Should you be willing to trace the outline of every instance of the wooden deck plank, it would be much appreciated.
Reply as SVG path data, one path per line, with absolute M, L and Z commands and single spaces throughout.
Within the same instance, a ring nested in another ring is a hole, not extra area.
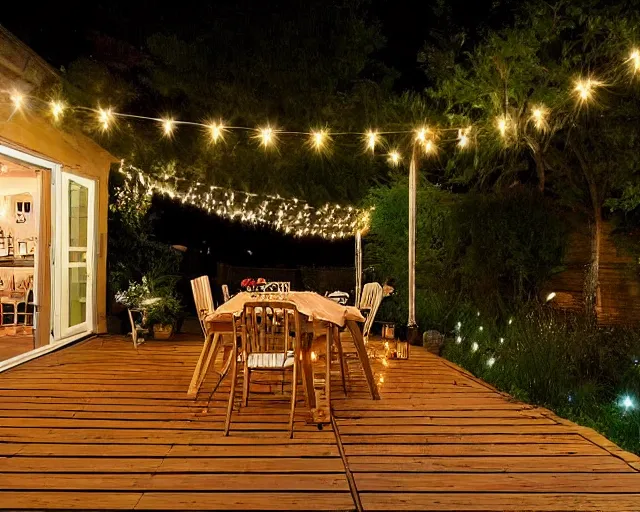
M 208 396 L 218 377 L 210 375 L 195 401 L 185 395 L 203 341 L 186 339 L 160 343 L 149 342 L 135 352 L 127 339 L 100 336 L 33 361 L 0 375 L 0 508 L 15 510 L 25 509 L 302 510 L 355 510 L 344 459 L 364 510 L 637 510 L 640 491 L 640 459 L 616 450 L 585 429 L 559 419 L 547 411 L 514 400 L 420 348 L 412 348 L 410 360 L 392 361 L 384 368 L 379 359 L 371 360 L 376 377 L 384 375 L 380 401 L 371 401 L 359 363 L 349 355 L 349 396 L 342 394 L 336 372 L 334 403 L 336 433 L 330 425 L 321 431 L 308 422 L 303 401 L 299 401 L 293 440 L 287 436 L 288 403 L 263 400 L 256 392 L 248 407 L 235 413 L 230 437 L 221 435 L 229 383 L 224 382 L 211 401 Z M 354 352 L 347 338 L 344 343 L 345 352 Z M 338 450 L 337 435 L 344 451 Z

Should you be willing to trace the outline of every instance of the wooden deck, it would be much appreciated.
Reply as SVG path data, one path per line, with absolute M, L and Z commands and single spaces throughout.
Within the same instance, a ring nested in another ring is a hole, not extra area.
M 252 400 L 249 407 L 235 414 L 230 438 L 221 436 L 226 385 L 208 401 L 216 376 L 210 375 L 196 401 L 186 398 L 186 391 L 202 343 L 200 339 L 146 343 L 136 351 L 127 339 L 101 336 L 48 355 L 0 375 L 0 508 L 4 509 L 277 510 L 564 510 L 640 510 L 640 459 L 617 448 L 592 431 L 559 419 L 547 411 L 518 403 L 422 349 L 413 348 L 409 361 L 373 362 L 383 400 L 370 401 L 356 357 L 349 358 L 352 376 L 349 397 L 345 398 L 334 378 L 335 423 L 321 431 L 305 422 L 305 407 L 299 406 L 293 441 L 286 436 L 288 404 Z

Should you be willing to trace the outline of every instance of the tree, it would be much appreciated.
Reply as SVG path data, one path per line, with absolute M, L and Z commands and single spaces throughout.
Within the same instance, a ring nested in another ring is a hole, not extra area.
M 584 296 L 585 310 L 590 315 L 596 315 L 599 297 L 599 262 L 602 227 L 602 206 L 610 195 L 630 178 L 638 163 L 638 144 L 640 112 L 633 73 L 629 72 L 631 62 L 625 62 L 637 41 L 640 24 L 636 1 L 622 2 L 613 7 L 599 0 L 589 0 L 579 4 L 562 1 L 552 5 L 534 0 L 525 4 L 512 26 L 502 30 L 488 32 L 484 40 L 465 56 L 447 49 L 447 58 L 433 58 L 425 63 L 441 66 L 435 72 L 436 84 L 429 92 L 450 118 L 465 119 L 476 126 L 475 137 L 478 142 L 472 163 L 463 156 L 458 157 L 458 165 L 448 167 L 455 171 L 455 177 L 482 187 L 502 185 L 506 179 L 532 182 L 534 175 L 539 189 L 556 198 L 570 208 L 587 213 L 591 227 L 591 247 L 590 264 L 585 276 Z M 425 55 L 442 56 L 442 51 L 432 50 Z M 447 75 L 441 71 L 446 64 L 451 72 Z

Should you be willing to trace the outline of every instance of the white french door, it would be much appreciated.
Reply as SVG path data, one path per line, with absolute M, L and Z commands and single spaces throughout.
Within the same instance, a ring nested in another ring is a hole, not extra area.
M 94 313 L 95 279 L 94 265 L 95 257 L 95 181 L 64 172 L 60 172 L 60 184 L 57 188 L 58 207 L 56 213 L 57 224 L 56 277 L 56 306 L 54 332 L 54 339 L 61 339 L 84 333 L 91 333 L 94 329 Z

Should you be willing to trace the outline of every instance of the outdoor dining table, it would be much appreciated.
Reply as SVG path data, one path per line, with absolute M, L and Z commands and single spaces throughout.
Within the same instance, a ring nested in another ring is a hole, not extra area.
M 314 292 L 280 292 L 276 293 L 262 292 L 240 292 L 205 318 L 206 335 L 204 344 L 189 387 L 188 395 L 196 396 L 211 364 L 215 359 L 222 344 L 221 337 L 225 334 L 229 335 L 233 333 L 233 316 L 241 314 L 247 302 L 287 301 L 294 304 L 300 314 L 306 321 L 303 328 L 307 336 L 300 337 L 304 340 L 314 336 L 315 327 L 333 326 L 336 330 L 346 327 L 351 334 L 360 361 L 362 365 L 372 399 L 379 399 L 379 395 L 370 364 L 360 325 L 365 320 L 358 308 L 339 304 Z M 324 404 L 317 404 L 313 381 L 311 342 L 303 342 L 301 348 L 303 381 L 307 403 L 312 411 L 315 422 L 330 420 L 330 397 Z M 325 382 L 328 390 L 330 381 L 330 347 L 327 346 Z M 229 365 L 229 359 L 221 374 L 223 378 Z M 225 353 L 225 358 L 230 357 Z

